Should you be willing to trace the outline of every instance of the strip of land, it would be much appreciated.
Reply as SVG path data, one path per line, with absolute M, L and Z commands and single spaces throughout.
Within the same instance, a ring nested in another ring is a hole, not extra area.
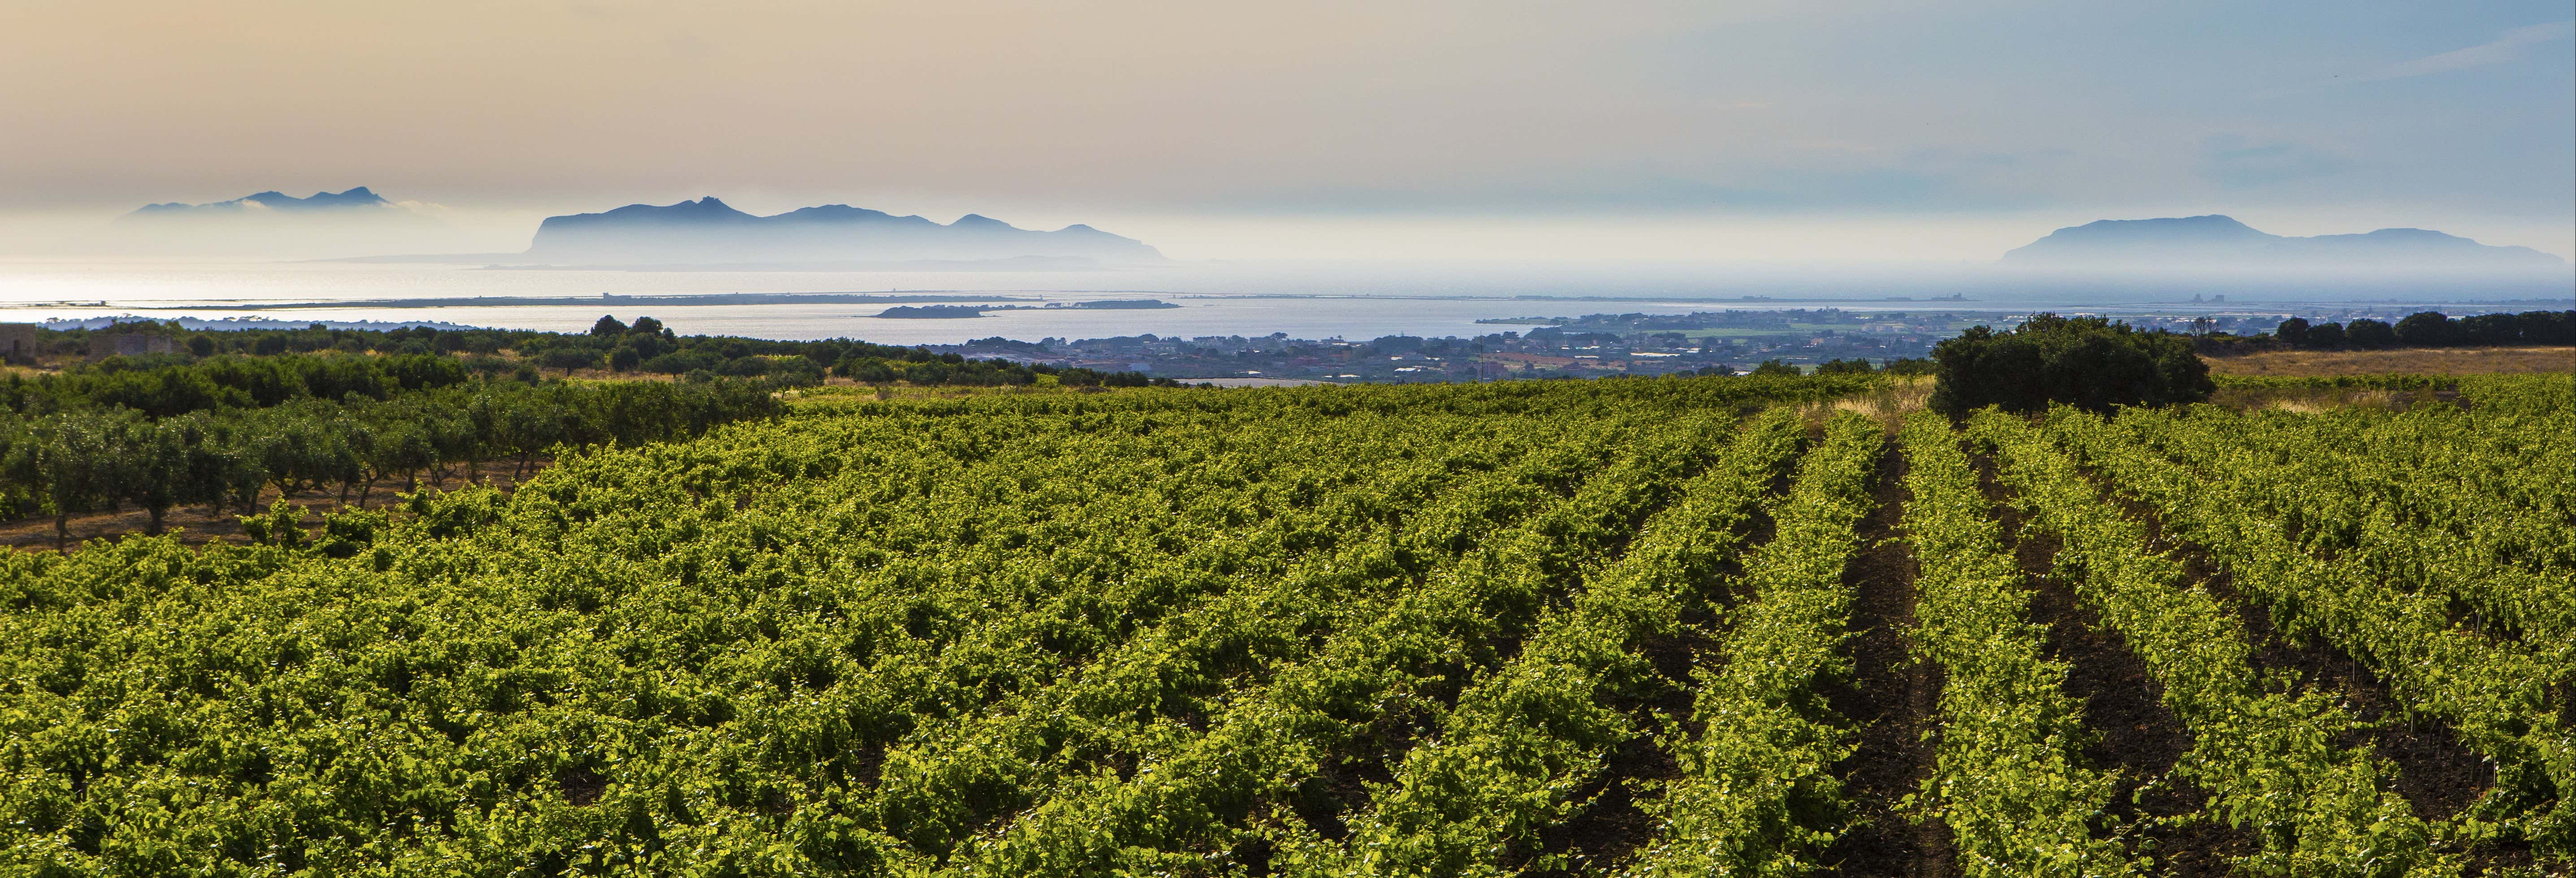
M 1029 302 L 1037 299 L 1004 295 L 948 295 L 913 293 L 754 293 L 568 296 L 540 297 L 497 296 L 353 300 L 318 302 L 248 302 L 162 306 L 138 306 L 137 310 L 256 311 L 299 309 L 497 307 L 611 305 L 615 306 L 698 305 L 732 306 L 760 305 L 964 302 Z

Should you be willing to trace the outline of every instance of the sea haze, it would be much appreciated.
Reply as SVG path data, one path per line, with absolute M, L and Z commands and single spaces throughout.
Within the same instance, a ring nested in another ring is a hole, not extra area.
M 2300 305 L 2522 303 L 2528 307 L 2574 307 L 2568 270 L 2407 276 L 2382 273 L 2337 276 L 2308 271 L 2164 274 L 2137 271 L 2027 270 L 1990 264 L 1744 265 L 1665 263 L 1181 263 L 1167 266 L 1066 271 L 730 271 L 517 270 L 422 264 L 0 261 L 0 323 L 126 315 L 172 318 L 264 317 L 292 321 L 424 321 L 495 327 L 565 330 L 585 328 L 602 314 L 657 317 L 682 332 L 790 339 L 849 337 L 896 344 L 951 343 L 992 336 L 1026 340 L 1156 334 L 1372 338 L 1386 334 L 1467 335 L 1497 331 L 1478 319 L 1613 313 L 1675 313 L 1722 308 L 1840 308 L 1877 311 L 2298 310 Z M 884 319 L 888 299 L 764 304 L 602 303 L 397 307 L 387 301 L 500 297 L 553 299 L 728 293 L 844 293 L 962 304 L 1159 299 L 1182 307 L 1150 310 L 1037 309 L 996 311 L 975 319 Z M 347 307 L 258 308 L 338 302 Z

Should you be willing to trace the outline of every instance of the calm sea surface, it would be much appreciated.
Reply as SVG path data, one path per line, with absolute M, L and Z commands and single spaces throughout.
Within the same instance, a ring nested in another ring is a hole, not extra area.
M 1027 340 L 1153 334 L 1182 336 L 1285 333 L 1300 338 L 1469 335 L 1511 328 L 1476 324 L 1477 319 L 1612 313 L 1677 313 L 1724 308 L 1842 307 L 1846 309 L 2023 313 L 2034 310 L 2137 312 L 2310 310 L 2335 303 L 2472 301 L 2564 296 L 2565 281 L 2548 278 L 2440 289 L 2298 282 L 2228 283 L 2167 279 L 2035 277 L 1953 265 L 1827 269 L 1669 265 L 1191 264 L 1156 268 L 1046 272 L 512 270 L 417 264 L 0 261 L 0 323 L 123 315 L 177 318 L 260 317 L 293 321 L 433 321 L 463 325 L 560 330 L 584 329 L 602 314 L 657 317 L 680 332 L 792 339 L 849 337 L 894 344 L 948 343 L 993 336 Z M 384 299 L 734 293 L 917 293 L 1063 302 L 1153 298 L 1181 306 L 1169 309 L 997 311 L 976 319 L 892 319 L 875 317 L 883 304 L 690 305 L 686 304 L 392 307 Z M 325 308 L 274 308 L 285 303 L 348 303 Z M 2230 302 L 2190 300 L 2232 294 Z M 1930 301 L 1956 294 L 1970 301 Z

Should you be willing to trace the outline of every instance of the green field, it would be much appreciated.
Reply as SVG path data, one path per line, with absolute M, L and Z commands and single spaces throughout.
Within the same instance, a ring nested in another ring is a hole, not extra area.
M 690 440 L 570 453 L 512 495 L 475 487 L 337 515 L 320 533 L 269 525 L 265 545 L 185 547 L 176 538 L 133 536 L 64 553 L 0 551 L 0 831 L 9 875 L 2077 875 L 2542 875 L 2576 868 L 2576 389 L 2561 376 L 2465 378 L 2455 398 L 2324 410 L 2209 407 L 1948 420 L 1851 403 L 1881 377 L 1701 378 L 912 398 L 821 397 Z

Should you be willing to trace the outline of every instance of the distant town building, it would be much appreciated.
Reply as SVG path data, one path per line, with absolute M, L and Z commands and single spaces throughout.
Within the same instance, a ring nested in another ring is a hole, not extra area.
M 37 326 L 33 324 L 0 324 L 0 362 L 19 364 L 33 364 L 37 354 Z

